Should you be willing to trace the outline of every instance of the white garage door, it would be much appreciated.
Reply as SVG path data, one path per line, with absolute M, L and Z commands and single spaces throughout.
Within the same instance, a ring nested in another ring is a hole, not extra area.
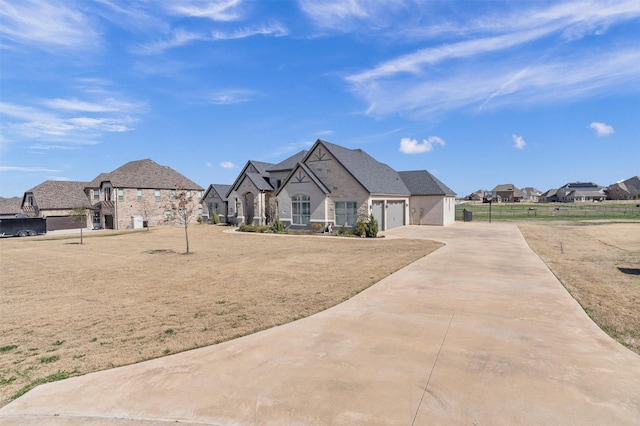
M 405 225 L 405 205 L 404 201 L 387 201 L 387 229 L 391 229 L 397 227 Z

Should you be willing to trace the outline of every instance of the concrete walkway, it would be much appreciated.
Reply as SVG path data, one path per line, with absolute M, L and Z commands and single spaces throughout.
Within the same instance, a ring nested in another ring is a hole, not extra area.
M 415 425 L 456 424 L 476 425 L 521 424 L 640 424 L 640 357 L 614 342 L 591 321 L 527 244 L 514 224 L 470 222 L 445 227 L 406 227 L 388 232 L 389 237 L 430 238 L 446 242 L 446 246 L 389 277 L 345 303 L 311 317 L 236 340 L 151 361 L 40 386 L 0 410 L 0 424 L 102 425 L 129 424 L 266 425 Z

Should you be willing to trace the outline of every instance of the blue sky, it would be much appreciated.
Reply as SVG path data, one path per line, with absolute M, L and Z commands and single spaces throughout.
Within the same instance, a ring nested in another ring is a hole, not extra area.
M 173 168 L 206 188 L 211 183 L 232 183 L 248 159 L 277 163 L 321 138 L 346 147 L 362 149 L 397 170 L 428 169 L 460 195 L 506 183 L 546 190 L 576 180 L 606 185 L 640 174 L 640 4 L 639 0 L 545 2 L 541 1 L 422 1 L 302 0 L 296 1 L 0 0 L 0 196 L 17 196 L 47 179 L 88 181 L 127 162 L 147 158 Z

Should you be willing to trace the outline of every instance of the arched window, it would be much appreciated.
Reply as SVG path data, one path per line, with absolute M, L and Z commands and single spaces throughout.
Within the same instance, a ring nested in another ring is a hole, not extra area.
M 296 225 L 306 225 L 310 224 L 310 197 L 306 195 L 296 195 L 292 197 L 292 223 Z

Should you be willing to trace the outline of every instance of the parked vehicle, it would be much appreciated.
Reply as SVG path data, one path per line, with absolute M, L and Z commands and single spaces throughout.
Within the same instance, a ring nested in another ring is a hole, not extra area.
M 18 236 L 20 237 L 33 236 L 41 234 L 46 234 L 47 230 L 46 223 L 46 219 L 42 218 L 0 218 L 0 237 Z

